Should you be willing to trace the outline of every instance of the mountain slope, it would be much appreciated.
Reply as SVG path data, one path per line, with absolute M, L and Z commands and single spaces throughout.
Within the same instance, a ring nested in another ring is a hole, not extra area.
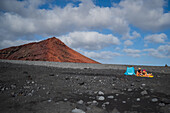
M 85 63 L 99 63 L 75 51 L 67 46 L 61 41 L 58 39 L 54 37 L 51 38 L 38 42 L 31 43 L 19 46 L 13 47 L 8 48 L 0 50 L 0 59 L 18 60 L 22 60 L 39 61 L 46 61 L 63 62 L 68 62 Z

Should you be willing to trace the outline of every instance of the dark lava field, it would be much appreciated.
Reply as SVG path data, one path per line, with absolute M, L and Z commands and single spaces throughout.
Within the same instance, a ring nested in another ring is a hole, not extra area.
M 80 68 L 70 68 L 46 66 L 41 66 L 22 64 L 17 64 L 4 62 L 0 62 L 0 112 L 3 113 L 170 113 L 170 67 L 149 67 L 151 68 L 147 71 L 153 73 L 154 78 L 148 78 L 132 76 L 124 76 L 125 69 L 121 68 L 114 69 L 110 68 L 98 69 L 90 67 Z M 141 68 L 145 68 L 144 66 Z M 137 68 L 138 66 L 134 67 Z

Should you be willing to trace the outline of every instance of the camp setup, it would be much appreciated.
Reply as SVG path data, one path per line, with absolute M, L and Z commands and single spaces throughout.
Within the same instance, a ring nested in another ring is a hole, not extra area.
M 135 74 L 135 70 L 134 67 L 127 67 L 126 72 L 125 71 L 124 75 L 136 75 L 138 77 L 147 77 L 151 78 L 155 77 L 151 74 L 147 74 L 146 70 L 142 71 L 146 73 L 144 74 L 139 75 Z
M 127 67 L 127 69 L 125 73 L 123 74 L 128 75 L 136 75 L 135 72 L 135 71 L 134 67 Z

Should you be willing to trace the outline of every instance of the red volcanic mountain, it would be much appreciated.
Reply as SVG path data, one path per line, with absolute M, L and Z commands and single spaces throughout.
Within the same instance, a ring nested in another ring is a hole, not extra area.
M 63 62 L 68 62 L 85 63 L 99 63 L 95 61 L 87 57 L 86 57 L 70 48 L 63 43 L 63 42 L 58 39 L 54 37 L 51 38 L 38 42 L 31 43 L 19 46 L 13 47 L 8 48 L 0 50 L 0 59 L 18 60 L 22 60 L 39 61 L 46 61 Z

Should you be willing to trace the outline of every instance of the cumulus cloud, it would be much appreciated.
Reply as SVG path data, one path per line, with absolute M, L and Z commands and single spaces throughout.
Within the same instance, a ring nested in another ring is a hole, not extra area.
M 112 7 L 113 8 L 95 6 L 93 2 L 89 0 L 84 0 L 76 7 L 71 4 L 67 5 L 63 8 L 56 6 L 52 7 L 52 9 L 38 9 L 38 6 L 42 5 L 42 4 L 44 0 L 39 0 L 36 2 L 33 0 L 27 0 L 21 1 L 13 0 L 11 4 L 11 0 L 1 0 L 0 3 L 0 9 L 4 11 L 5 12 L 1 12 L 0 21 L 1 26 L 0 28 L 0 32 L 6 32 L 10 33 L 13 37 L 24 36 L 31 34 L 48 35 L 60 35 L 78 30 L 94 30 L 98 29 L 98 30 L 106 28 L 110 29 L 114 32 L 122 34 L 127 33 L 129 30 L 128 24 L 126 20 L 121 16 L 121 12 L 119 9 Z M 6 37 L 5 34 L 1 33 L 1 37 Z
M 133 42 L 129 40 L 125 40 L 127 41 L 124 41 L 124 45 L 126 46 L 130 46 L 133 45 Z
M 141 35 L 135 31 L 132 34 L 132 36 L 128 35 L 130 30 L 129 25 L 131 24 L 136 26 L 145 30 L 161 30 L 170 27 L 170 13 L 164 13 L 163 8 L 165 2 L 162 0 L 124 0 L 117 4 L 111 7 L 101 7 L 97 6 L 90 0 L 82 0 L 78 6 L 74 6 L 73 4 L 68 4 L 62 8 L 55 5 L 52 5 L 51 9 L 39 9 L 39 7 L 47 2 L 47 0 L 24 0 L 20 1 L 14 0 L 0 0 L 0 8 L 1 12 L 0 19 L 1 28 L 0 26 L 1 37 L 7 37 L 4 33 L 9 33 L 12 35 L 8 36 L 19 37 L 26 36 L 31 34 L 48 35 L 62 35 L 66 33 L 71 32 L 78 30 L 92 30 L 109 29 L 113 31 L 114 33 L 118 33 L 129 39 L 133 39 Z
M 83 48 L 89 50 L 98 50 L 111 45 L 119 45 L 120 43 L 119 39 L 111 34 L 106 34 L 108 35 L 97 33 L 99 32 L 72 32 L 67 35 L 62 36 L 59 38 L 69 46 L 73 48 Z
M 133 31 L 131 35 L 128 33 L 124 34 L 122 38 L 125 39 L 135 39 L 139 37 L 141 37 L 140 33 L 139 33 L 135 31 Z
M 140 57 L 141 55 L 140 54 L 141 50 L 133 49 L 123 49 L 123 53 L 124 52 L 129 56 L 136 57 Z
M 164 43 L 167 38 L 167 35 L 163 33 L 159 34 L 155 34 L 149 35 L 144 38 L 145 41 L 157 43 Z
M 134 25 L 139 28 L 146 30 L 153 31 L 158 31 L 169 28 L 170 26 L 170 13 L 164 13 L 164 11 L 163 7 L 165 6 L 166 2 L 167 1 L 161 0 L 124 0 L 119 3 L 119 7 L 121 7 L 125 15 L 125 17 L 128 21 L 129 23 Z
M 84 51 L 83 53 L 84 55 L 94 59 L 102 60 L 106 59 L 104 60 L 115 58 L 113 57 L 119 56 L 123 56 L 119 53 L 108 51 L 104 51 L 97 53 L 99 52 L 90 52 Z
M 125 52 L 129 54 L 134 54 L 142 52 L 140 51 L 142 50 L 132 49 L 123 49 L 123 52 Z
M 21 45 L 33 42 L 37 42 L 40 40 L 18 40 L 14 41 L 8 40 L 4 40 L 0 42 L 0 49 L 7 48 L 8 47 Z
M 170 58 L 170 45 L 163 45 L 159 46 L 157 49 L 151 48 L 142 50 L 148 52 L 150 56 L 156 57 L 159 58 Z

